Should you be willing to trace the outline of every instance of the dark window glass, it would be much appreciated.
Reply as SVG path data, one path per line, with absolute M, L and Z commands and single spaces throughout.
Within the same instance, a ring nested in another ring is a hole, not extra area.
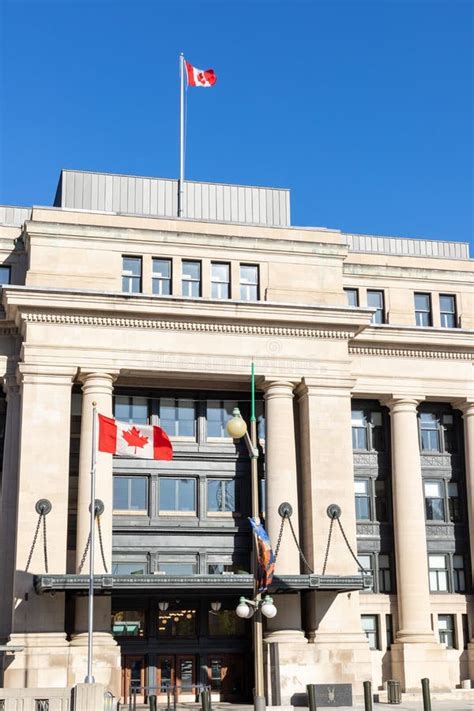
M 467 650 L 470 639 L 469 632 L 469 630 L 468 615 L 466 614 L 462 614 L 462 620 L 463 642 L 463 648 Z
M 241 561 L 236 563 L 220 563 L 222 562 L 210 563 L 208 565 L 208 574 L 216 574 L 233 573 L 237 575 L 240 574 L 250 574 L 250 566 L 248 562 Z
M 344 290 L 346 295 L 347 301 L 348 306 L 354 307 L 358 307 L 359 303 L 358 289 L 348 288 Z
M 171 259 L 152 259 L 152 286 L 153 294 L 162 295 L 171 295 Z
M 390 556 L 386 554 L 379 554 L 378 558 L 379 574 L 379 592 L 384 593 L 392 593 L 392 579 L 390 561 Z
M 0 286 L 7 285 L 11 283 L 11 268 L 8 266 L 3 266 L 0 266 Z
M 112 575 L 145 575 L 147 572 L 147 567 L 146 563 L 141 562 L 125 561 L 112 561 Z
M 440 642 L 446 644 L 446 648 L 454 648 L 454 615 L 444 615 L 438 615 L 438 629 Z
M 222 659 L 212 657 L 210 661 L 210 671 L 211 689 L 214 691 L 220 691 L 222 688 Z
M 141 257 L 124 256 L 122 259 L 122 292 L 127 293 L 141 293 L 142 268 L 142 262 Z
M 356 479 L 354 482 L 355 492 L 356 514 L 356 520 L 371 520 L 371 505 L 370 498 L 369 479 Z
M 149 404 L 147 398 L 143 397 L 127 396 L 116 395 L 114 401 L 114 415 L 116 419 L 123 422 L 127 422 L 139 424 L 149 424 Z
M 208 512 L 236 512 L 236 489 L 235 480 L 231 479 L 218 480 L 210 479 L 207 482 L 207 508 Z
M 456 300 L 454 295 L 440 295 L 440 321 L 441 327 L 450 328 L 454 328 L 457 326 L 456 311 Z
M 378 411 L 372 411 L 370 414 L 371 436 L 372 444 L 372 449 L 376 451 L 381 452 L 385 451 L 386 447 L 385 437 L 385 433 L 383 425 L 383 421 L 382 412 Z
M 190 512 L 195 513 L 196 509 L 196 480 L 192 478 L 176 478 L 162 477 L 159 481 L 159 508 L 160 512 Z
M 127 610 L 125 611 L 116 611 L 112 613 L 112 632 L 114 636 L 143 637 L 145 633 L 145 610 Z
M 424 484 L 425 502 L 426 520 L 431 521 L 445 521 L 444 481 L 425 481 Z
M 245 620 L 241 619 L 235 614 L 235 610 L 221 610 L 217 612 L 210 610 L 208 614 L 209 636 L 213 637 L 216 636 L 229 637 L 242 636 L 246 634 L 246 629 Z
M 147 479 L 144 477 L 136 477 L 114 476 L 113 481 L 113 504 L 114 510 L 128 511 L 132 512 L 134 511 L 147 512 Z
M 441 451 L 439 431 L 439 425 L 437 416 L 433 413 L 427 412 L 421 412 L 419 417 L 420 421 L 421 439 L 421 447 L 423 451 Z
M 454 592 L 459 593 L 464 593 L 466 590 L 465 569 L 464 566 L 464 555 L 453 555 L 453 574 Z
M 197 564 L 192 562 L 175 562 L 159 561 L 159 571 L 163 572 L 167 575 L 182 575 L 184 576 L 196 574 L 197 570 Z
M 461 502 L 459 496 L 459 488 L 457 482 L 448 482 L 448 500 L 449 520 L 454 523 L 462 522 L 463 519 Z
M 182 261 L 182 295 L 186 297 L 200 297 L 201 293 L 201 263 L 197 261 Z
M 376 290 L 367 290 L 367 303 L 368 307 L 377 309 L 376 310 L 372 318 L 372 323 L 379 324 L 383 324 L 385 321 L 384 298 L 384 292 Z
M 254 265 L 246 265 L 242 264 L 240 267 L 240 299 L 247 301 L 254 301 L 258 300 L 259 280 L 259 273 L 258 266 Z
M 393 634 L 393 619 L 391 614 L 387 614 L 386 616 L 385 614 L 386 626 L 387 648 L 388 649 L 390 649 L 392 644 L 393 644 L 394 639 Z
M 164 611 L 158 611 L 158 636 L 171 638 L 176 637 L 196 637 L 196 631 L 197 612 L 193 605 L 185 606 L 178 604 L 170 604 L 168 610 Z
M 378 615 L 361 615 L 362 627 L 369 641 L 369 645 L 370 649 L 375 650 L 380 648 L 379 642 L 378 627 Z
M 454 419 L 453 414 L 444 413 L 441 418 L 441 429 L 443 437 L 444 451 L 446 452 L 453 453 L 457 451 L 457 445 L 454 428 Z
M 422 326 L 424 327 L 432 325 L 431 304 L 431 299 L 430 294 L 422 293 L 415 293 L 414 297 L 415 301 L 415 322 L 417 326 Z
M 178 436 L 187 437 L 195 437 L 196 433 L 196 420 L 195 401 L 190 399 L 160 398 L 160 425 L 170 437 Z
M 211 263 L 211 292 L 212 298 L 219 299 L 230 299 L 230 265 L 227 263 Z
M 376 520 L 380 522 L 386 522 L 389 520 L 388 509 L 388 500 L 386 482 L 383 480 L 377 480 L 374 482 L 375 494 L 375 504 Z

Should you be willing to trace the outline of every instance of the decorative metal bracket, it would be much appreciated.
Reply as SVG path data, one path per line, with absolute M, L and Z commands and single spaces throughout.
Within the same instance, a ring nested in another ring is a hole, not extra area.
M 104 502 L 100 499 L 95 499 L 95 503 L 94 510 L 95 516 L 100 516 L 104 513 L 105 507 Z M 91 505 L 89 505 L 89 513 L 91 510 Z
M 286 502 L 284 502 L 279 505 L 278 511 L 279 515 L 283 518 L 289 518 L 292 516 L 293 512 L 293 508 L 290 503 Z
M 40 499 L 36 502 L 35 507 L 36 512 L 41 515 L 45 516 L 50 513 L 52 509 L 52 505 L 50 501 L 49 500 L 44 498 L 45 499 Z
M 342 511 L 340 506 L 336 504 L 332 504 L 328 506 L 326 511 L 329 518 L 332 519 L 338 519 L 341 517 Z

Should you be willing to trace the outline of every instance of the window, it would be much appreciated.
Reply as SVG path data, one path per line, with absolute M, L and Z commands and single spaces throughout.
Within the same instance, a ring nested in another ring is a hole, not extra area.
M 212 513 L 217 512 L 221 513 L 228 512 L 236 512 L 236 483 L 234 479 L 225 479 L 221 480 L 213 479 L 208 479 L 207 484 L 207 511 Z
M 131 611 L 128 610 L 124 611 L 117 611 L 112 613 L 112 632 L 114 636 L 144 637 L 145 632 L 145 614 L 144 610 L 139 610 Z
M 445 521 L 444 481 L 424 481 L 425 507 L 426 521 Z
M 453 586 L 454 592 L 459 593 L 464 593 L 466 590 L 465 578 L 464 561 L 464 555 L 455 554 L 453 557 Z
M 433 451 L 440 452 L 441 450 L 438 422 L 438 418 L 436 414 L 429 412 L 421 412 L 419 416 L 421 437 L 421 447 L 422 451 Z
M 141 562 L 127 561 L 112 561 L 112 575 L 145 575 L 147 572 L 147 567 L 146 563 Z
M 196 437 L 196 420 L 195 401 L 190 399 L 160 398 L 160 425 L 170 437 Z
M 165 611 L 158 610 L 158 637 L 196 637 L 197 609 L 191 604 L 185 608 L 181 603 L 174 603 L 170 602 L 168 609 Z
M 126 396 L 116 395 L 114 402 L 114 415 L 117 420 L 124 422 L 132 422 L 138 424 L 149 424 L 149 411 L 148 400 L 144 397 Z
M 182 295 L 186 297 L 201 297 L 201 263 L 198 261 L 182 261 Z
M 11 267 L 9 266 L 1 265 L 0 268 L 0 286 L 7 285 L 11 283 Z
M 236 401 L 229 401 L 207 400 L 207 433 L 208 437 L 213 437 L 220 438 L 229 437 L 226 430 L 226 424 L 232 416 L 233 409 L 239 406 Z
M 240 562 L 231 563 L 223 562 L 214 562 L 208 564 L 208 574 L 212 574 L 216 575 L 220 574 L 231 573 L 236 575 L 249 574 L 250 572 L 250 566 L 248 562 L 246 563 L 242 561 Z
M 440 295 L 440 321 L 441 327 L 450 328 L 456 328 L 457 324 L 456 311 L 456 299 L 454 295 Z
M 246 633 L 246 625 L 245 620 L 237 616 L 234 609 L 222 609 L 216 612 L 210 610 L 208 613 L 208 618 L 209 636 L 214 637 L 218 636 L 225 637 L 229 637 L 244 636 Z
M 378 522 L 387 522 L 389 519 L 389 498 L 388 500 L 386 481 L 378 479 L 374 481 L 375 499 L 375 517 Z
M 211 297 L 217 299 L 230 299 L 230 265 L 227 263 L 211 263 Z
M 359 305 L 359 298 L 358 289 L 351 288 L 347 288 L 343 290 L 345 291 L 348 306 L 353 307 L 358 307 Z
M 456 441 L 454 429 L 454 419 L 453 414 L 444 413 L 441 417 L 441 426 L 440 428 L 445 452 L 452 453 L 456 451 Z
M 378 592 L 383 593 L 392 593 L 392 578 L 390 560 L 390 556 L 387 554 L 378 554 L 378 579 L 379 585 Z
M 448 578 L 447 559 L 446 555 L 428 555 L 429 567 L 429 581 L 430 591 L 435 592 L 448 592 Z
M 455 635 L 454 634 L 454 616 L 447 614 L 438 615 L 438 630 L 440 643 L 444 643 L 446 647 L 450 649 L 454 648 Z
M 147 513 L 147 479 L 144 477 L 136 477 L 114 476 L 113 481 L 113 505 L 114 511 L 121 511 Z
M 140 293 L 142 289 L 142 261 L 141 257 L 124 256 L 122 259 L 122 293 Z
M 188 514 L 196 512 L 196 480 L 192 478 L 174 478 L 162 477 L 159 481 L 159 512 L 178 512 Z
M 377 410 L 355 408 L 352 411 L 352 444 L 354 450 L 377 451 L 381 452 L 385 450 L 385 432 L 383 424 L 383 416 L 381 411 Z
M 258 266 L 240 264 L 240 299 L 247 301 L 257 301 L 259 297 L 259 273 Z
M 381 324 L 385 323 L 384 293 L 383 291 L 375 290 L 367 290 L 367 303 L 368 307 L 377 309 L 376 310 L 372 318 L 372 324 Z
M 370 484 L 369 479 L 355 479 L 354 483 L 355 491 L 356 519 L 360 521 L 365 520 L 371 520 L 371 505 L 369 485 Z
M 379 649 L 378 620 L 378 615 L 361 615 L 362 628 L 366 635 L 369 642 L 369 646 L 371 650 L 375 650 Z
M 368 446 L 366 421 L 364 413 L 362 410 L 352 410 L 352 444 L 354 450 L 367 450 Z
M 387 649 L 390 649 L 392 645 L 394 640 L 393 635 L 393 619 L 391 614 L 387 614 L 385 615 L 386 627 L 386 628 Z
M 360 564 L 366 573 L 371 573 L 373 581 L 371 587 L 366 589 L 367 592 L 374 592 L 374 585 L 376 585 L 376 578 L 374 568 L 374 559 L 372 555 L 368 554 L 358 554 L 357 558 Z
M 459 495 L 459 488 L 458 483 L 454 482 L 448 482 L 447 486 L 448 494 L 448 505 L 449 521 L 453 523 L 457 523 L 462 522 L 463 518 L 462 514 L 461 501 Z
M 463 649 L 468 649 L 468 645 L 470 641 L 469 628 L 468 615 L 466 614 L 462 614 L 462 623 L 463 645 Z
M 152 288 L 153 294 L 162 295 L 171 295 L 171 259 L 163 259 L 153 258 L 152 263 Z
M 431 298 L 430 294 L 424 293 L 415 293 L 414 297 L 415 303 L 415 322 L 417 326 L 427 327 L 432 325 Z
M 196 574 L 197 572 L 197 562 L 188 562 L 164 561 L 160 560 L 159 565 L 159 571 L 168 575 L 180 575 L 184 576 Z

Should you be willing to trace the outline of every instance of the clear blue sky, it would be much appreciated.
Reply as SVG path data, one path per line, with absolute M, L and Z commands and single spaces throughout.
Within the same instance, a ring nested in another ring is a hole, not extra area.
M 13 1 L 1 0 L 2 39 L 0 204 L 52 204 L 60 168 L 178 177 L 178 57 L 180 50 L 199 68 L 215 68 L 219 82 L 211 89 L 189 89 L 187 175 L 190 179 L 291 187 L 293 224 L 318 225 L 365 233 L 392 234 L 473 241 L 473 3 L 469 0 L 354 0 L 350 2 L 310 0 L 225 0 L 185 2 L 178 0 Z

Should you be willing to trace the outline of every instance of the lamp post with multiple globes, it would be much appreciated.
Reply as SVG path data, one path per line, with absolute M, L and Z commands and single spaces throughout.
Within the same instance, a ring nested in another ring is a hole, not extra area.
M 256 575 L 257 567 L 257 546 L 255 534 L 253 534 L 253 553 L 252 558 L 254 579 L 253 598 L 249 600 L 242 596 L 236 609 L 236 614 L 243 619 L 253 619 L 254 664 L 255 680 L 254 703 L 254 711 L 265 711 L 264 676 L 262 620 L 262 615 L 271 618 L 276 615 L 277 610 L 271 597 L 267 595 L 263 599 L 258 591 Z M 234 439 L 244 438 L 251 460 L 252 519 L 259 520 L 258 471 L 258 461 L 257 432 L 255 410 L 255 383 L 254 366 L 252 362 L 252 376 L 251 381 L 252 389 L 250 427 L 250 438 L 248 433 L 246 423 L 243 419 L 238 408 L 233 409 L 233 416 L 226 425 L 227 432 Z

